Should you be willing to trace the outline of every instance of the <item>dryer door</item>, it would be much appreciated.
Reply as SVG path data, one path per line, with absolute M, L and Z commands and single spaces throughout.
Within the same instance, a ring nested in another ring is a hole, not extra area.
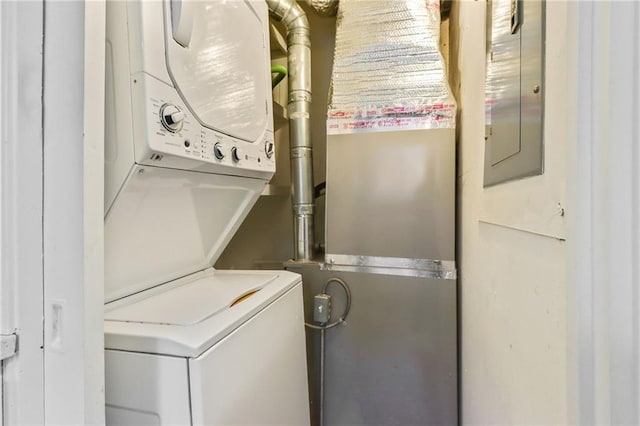
M 269 40 L 265 37 L 268 21 L 266 3 L 262 1 L 233 0 L 226 1 L 164 0 L 166 57 L 167 67 L 173 83 L 191 112 L 203 126 L 251 142 L 256 141 L 266 130 L 270 98 Z

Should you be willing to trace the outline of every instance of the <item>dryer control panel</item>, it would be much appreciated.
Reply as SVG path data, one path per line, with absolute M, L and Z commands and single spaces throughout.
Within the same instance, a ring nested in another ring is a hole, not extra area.
M 141 72 L 132 78 L 134 113 L 141 115 L 134 121 L 135 149 L 136 162 L 140 164 L 234 174 L 238 174 L 240 168 L 243 174 L 252 171 L 256 172 L 256 177 L 261 177 L 266 174 L 270 175 L 275 171 L 274 142 L 273 132 L 269 126 L 257 141 L 250 142 L 230 136 L 219 131 L 202 126 L 184 104 L 174 88 Z M 186 160 L 200 160 L 192 164 Z M 272 106 L 264 105 L 267 109 Z

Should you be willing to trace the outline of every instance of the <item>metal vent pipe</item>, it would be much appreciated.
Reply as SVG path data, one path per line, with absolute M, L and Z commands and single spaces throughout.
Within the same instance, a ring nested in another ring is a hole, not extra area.
M 294 220 L 294 260 L 307 261 L 312 259 L 314 243 L 314 211 L 315 207 L 313 177 L 312 148 L 310 126 L 311 98 L 311 68 L 310 31 L 308 21 L 305 13 L 295 0 L 266 0 L 271 17 L 285 26 L 287 38 L 288 58 L 288 105 L 292 191 L 292 204 Z

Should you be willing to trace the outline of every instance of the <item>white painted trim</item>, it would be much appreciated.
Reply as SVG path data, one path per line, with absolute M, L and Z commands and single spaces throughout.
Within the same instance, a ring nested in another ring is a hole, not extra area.
M 3 64 L 0 64 L 0 141 L 4 139 L 1 135 L 3 135 L 3 130 L 8 126 L 4 122 L 3 112 L 7 109 L 1 99 L 6 99 L 5 88 L 5 73 Z M 3 393 L 4 383 L 3 374 L 4 366 L 0 355 L 0 426 L 4 426 L 4 398 Z M 7 17 L 7 13 L 2 11 L 4 8 L 0 5 L 0 60 L 8 54 L 7 49 L 3 46 L 4 35 L 1 31 L 5 27 L 3 19 Z M 0 313 L 7 304 L 5 292 L 8 284 L 2 277 L 2 273 L 4 269 L 0 260 Z M 4 216 L 3 210 L 8 205 L 3 199 L 1 189 L 0 190 L 0 224 Z M 0 150 L 0 189 L 4 181 L 1 177 L 6 167 L 2 165 L 4 157 L 1 147 Z M 4 233 L 0 225 L 0 258 L 1 260 L 5 251 L 3 242 L 3 237 Z M 5 326 L 1 312 L 0 315 L 0 336 Z
M 0 334 L 17 334 L 19 354 L 2 362 L 2 377 L 3 421 L 7 424 L 44 424 L 43 392 L 44 383 L 42 339 L 43 329 L 42 202 L 42 69 L 43 1 L 16 2 L 3 0 L 0 4 L 0 123 L 1 153 L 0 198 L 2 219 L 0 227 L 1 266 L 0 285 Z
M 574 420 L 576 424 L 638 424 L 640 420 L 640 360 L 639 355 L 640 331 L 640 263 L 640 129 L 640 5 L 636 2 L 580 2 L 572 6 L 577 13 L 578 29 L 575 100 L 574 129 L 569 132 L 573 155 L 569 155 L 569 188 L 574 188 L 569 215 L 572 223 L 568 238 L 570 257 L 568 276 L 570 297 L 575 303 L 568 311 L 574 313 L 575 325 L 569 324 L 575 347 L 568 365 L 575 365 L 575 373 Z
M 103 319 L 104 301 L 104 189 L 105 79 L 106 7 L 105 0 L 85 2 L 85 13 L 84 34 L 85 38 L 84 59 L 84 152 L 83 186 L 84 210 L 84 232 L 85 334 L 84 338 L 86 371 L 85 384 L 85 424 L 100 424 L 105 422 L 104 367 L 104 323 Z
M 103 285 L 103 177 L 105 5 L 103 1 L 75 2 L 46 1 L 45 6 L 44 136 L 44 208 L 45 346 L 45 416 L 47 424 L 77 424 L 88 425 L 104 423 Z

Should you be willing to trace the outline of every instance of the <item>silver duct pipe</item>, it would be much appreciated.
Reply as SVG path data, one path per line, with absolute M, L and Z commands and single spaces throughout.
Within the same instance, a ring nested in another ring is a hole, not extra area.
M 266 0 L 272 18 L 282 23 L 286 27 L 288 54 L 288 106 L 290 141 L 291 178 L 292 182 L 292 202 L 294 221 L 294 260 L 307 261 L 312 259 L 314 243 L 314 212 L 315 206 L 314 193 L 312 151 L 310 125 L 311 101 L 311 70 L 310 29 L 305 13 L 295 0 Z

